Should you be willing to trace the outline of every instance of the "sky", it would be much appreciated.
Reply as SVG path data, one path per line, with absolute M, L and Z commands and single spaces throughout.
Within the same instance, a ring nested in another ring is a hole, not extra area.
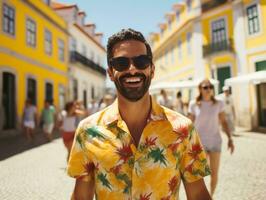
M 103 41 L 103 45 L 106 46 L 107 40 L 109 36 L 123 28 L 132 28 L 141 32 L 142 32 L 146 38 L 151 32 L 159 32 L 158 24 L 166 21 L 165 17 L 164 17 L 167 12 L 172 11 L 172 5 L 179 0 L 56 0 L 57 2 L 66 3 L 77 4 L 80 10 L 85 11 L 87 15 L 85 21 L 87 23 L 96 23 L 96 32 L 102 32 L 104 35 Z

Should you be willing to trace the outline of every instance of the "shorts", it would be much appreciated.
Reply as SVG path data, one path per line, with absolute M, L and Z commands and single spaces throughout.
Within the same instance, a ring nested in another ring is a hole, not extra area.
M 213 138 L 206 140 L 202 139 L 204 140 L 201 140 L 203 146 L 205 151 L 208 152 L 221 152 L 222 146 L 222 139 L 219 137 L 215 138 Z
M 62 132 L 62 135 L 63 141 L 65 145 L 71 142 L 72 143 L 74 139 L 75 131 L 71 132 Z
M 33 129 L 35 128 L 35 122 L 33 121 L 24 121 L 23 124 L 25 127 Z
M 52 134 L 52 133 L 54 127 L 54 123 L 49 123 L 51 124 L 43 124 L 43 130 L 45 133 Z

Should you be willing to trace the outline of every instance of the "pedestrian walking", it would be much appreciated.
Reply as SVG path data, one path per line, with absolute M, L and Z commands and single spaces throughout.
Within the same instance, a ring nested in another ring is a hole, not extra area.
M 218 173 L 220 161 L 221 150 L 222 140 L 221 135 L 219 129 L 219 122 L 220 122 L 228 138 L 228 147 L 232 154 L 234 150 L 234 146 L 231 134 L 225 119 L 224 109 L 224 105 L 223 101 L 215 99 L 214 94 L 214 87 L 208 79 L 206 79 L 199 83 L 198 89 L 199 91 L 199 96 L 194 100 L 190 102 L 188 110 L 190 119 L 195 123 L 196 129 L 199 133 L 203 146 L 207 153 L 209 160 L 211 171 L 210 194 L 211 192 L 212 197 L 215 191 L 218 179 Z
M 115 83 L 117 91 L 117 98 L 113 104 L 99 112 L 88 117 L 80 123 L 75 135 L 67 170 L 69 175 L 76 178 L 76 183 L 72 199 L 83 199 L 92 200 L 95 193 L 98 200 L 107 199 L 113 200 L 138 199 L 178 199 L 181 179 L 183 180 L 188 199 L 193 200 L 211 200 L 205 185 L 203 177 L 209 174 L 209 168 L 207 164 L 206 155 L 200 142 L 198 135 L 189 119 L 167 108 L 161 106 L 150 96 L 149 91 L 151 80 L 154 76 L 155 67 L 152 60 L 152 52 L 150 46 L 141 33 L 131 29 L 123 29 L 109 38 L 107 48 L 108 74 L 111 80 Z
M 173 107 L 173 103 L 172 98 L 168 96 L 168 95 L 164 89 L 163 88 L 160 92 L 160 95 L 158 99 L 159 104 L 168 108 L 172 109 Z
M 61 113 L 59 116 L 58 123 L 59 121 L 59 127 L 63 141 L 64 144 L 67 149 L 67 159 L 68 161 L 69 157 L 70 150 L 72 146 L 73 141 L 75 132 L 76 130 L 76 124 L 78 115 L 76 111 L 76 103 L 75 101 L 71 101 L 71 102 L 66 103 L 65 108 Z
M 235 123 L 236 115 L 234 106 L 232 97 L 230 93 L 230 88 L 227 86 L 225 86 L 221 89 L 223 89 L 223 93 L 222 100 L 224 101 L 225 107 L 224 111 L 225 113 L 225 119 L 228 125 L 228 127 L 230 131 L 232 134 L 233 136 L 235 133 Z
M 184 104 L 182 99 L 182 95 L 181 91 L 178 91 L 176 95 L 176 98 L 173 103 L 173 110 L 174 110 L 179 113 L 182 114 L 184 114 Z
M 32 141 L 34 136 L 34 130 L 36 126 L 37 122 L 37 107 L 32 104 L 31 99 L 27 99 L 25 102 L 25 105 L 22 118 L 22 126 L 26 135 L 27 139 L 30 141 Z
M 45 100 L 45 104 L 43 110 L 42 109 L 41 120 L 41 125 L 44 133 L 48 140 L 48 141 L 52 141 L 53 137 L 54 136 L 52 136 L 55 123 L 56 118 L 56 114 L 55 107 L 52 105 L 51 104 L 49 100 Z

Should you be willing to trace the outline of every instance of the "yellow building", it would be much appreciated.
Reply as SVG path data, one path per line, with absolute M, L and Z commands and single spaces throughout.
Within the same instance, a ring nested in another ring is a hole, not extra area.
M 184 0 L 181 2 L 173 5 L 172 11 L 166 14 L 166 22 L 160 24 L 160 33 L 151 33 L 150 38 L 153 50 L 156 69 L 155 77 L 152 87 L 153 92 L 161 88 L 181 90 L 185 88 L 190 88 L 190 92 L 185 96 L 185 100 L 188 100 L 197 93 L 197 81 L 206 77 L 211 79 L 216 85 L 216 93 L 222 93 L 222 87 L 226 84 L 232 86 L 232 90 L 236 109 L 238 114 L 237 120 L 237 124 L 252 129 L 256 129 L 265 130 L 266 126 L 266 42 L 266 0 Z
M 29 97 L 37 107 L 39 114 L 44 105 L 44 100 L 48 100 L 52 101 L 57 108 L 63 107 L 67 86 L 67 65 L 68 57 L 67 53 L 68 35 L 66 22 L 56 14 L 49 6 L 50 0 L 28 0 L 24 1 L 16 0 L 1 0 L 0 7 L 0 78 L 0 98 L 2 103 L 0 109 L 1 120 L 0 127 L 1 136 L 9 133 L 18 128 L 22 116 L 25 100 Z
M 202 43 L 201 23 L 199 20 L 201 13 L 200 4 L 200 0 L 195 0 L 193 1 L 185 1 L 174 4 L 171 11 L 165 15 L 166 21 L 167 22 L 159 24 L 160 29 L 160 33 L 151 33 L 150 38 L 154 55 L 154 60 L 156 68 L 155 75 L 151 89 L 156 93 L 161 88 L 165 88 L 169 91 L 174 91 L 173 95 L 174 97 L 177 90 L 182 90 L 185 102 L 194 97 L 196 92 L 194 89 L 196 88 L 197 82 L 191 80 L 197 80 L 207 75 L 204 69 L 204 65 L 202 53 L 202 48 L 198 48 Z
M 232 2 L 232 9 L 234 14 L 233 22 L 234 20 L 234 43 L 236 55 L 237 69 L 237 76 L 226 80 L 226 84 L 231 85 L 234 96 L 235 106 L 238 114 L 237 123 L 250 129 L 254 129 L 266 132 L 266 44 L 266 0 L 242 0 Z

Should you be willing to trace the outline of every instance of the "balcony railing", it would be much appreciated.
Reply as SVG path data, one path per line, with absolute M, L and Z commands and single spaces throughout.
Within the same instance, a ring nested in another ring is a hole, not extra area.
M 206 1 L 205 3 L 202 3 L 201 8 L 202 8 L 202 12 L 205 12 L 221 5 L 227 2 L 229 0 L 208 0 L 210 1 Z
M 209 45 L 204 45 L 203 48 L 203 55 L 204 57 L 217 53 L 225 51 L 234 52 L 233 44 L 233 40 L 232 39 L 228 39 L 223 41 L 207 44 Z
M 104 75 L 106 75 L 106 70 L 102 67 L 86 57 L 76 51 L 71 51 L 70 56 L 70 61 L 73 62 L 79 62 L 94 70 L 99 72 L 100 73 Z

